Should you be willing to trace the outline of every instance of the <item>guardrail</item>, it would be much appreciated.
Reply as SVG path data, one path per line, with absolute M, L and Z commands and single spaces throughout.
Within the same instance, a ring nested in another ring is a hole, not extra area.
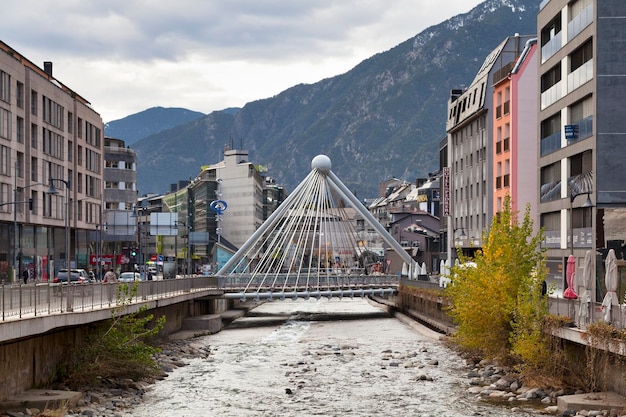
M 626 329 L 626 304 L 612 305 L 608 320 L 605 320 L 605 315 L 606 309 L 600 302 L 591 302 L 583 307 L 586 312 L 586 316 L 580 314 L 581 304 L 580 299 L 568 299 L 550 296 L 548 299 L 548 313 L 569 318 L 572 323 L 581 330 L 585 330 L 587 326 L 591 323 L 602 321 L 608 321 L 611 325 L 617 329 Z M 441 289 L 435 281 L 436 277 L 431 277 L 430 281 L 412 280 L 403 278 L 399 284 L 431 289 L 437 291 Z
M 626 329 L 626 305 L 612 305 L 609 313 L 599 302 L 590 302 L 587 306 L 583 306 L 587 313 L 586 317 L 580 315 L 581 303 L 580 299 L 572 300 L 563 298 L 549 297 L 548 302 L 549 313 L 567 317 L 579 328 L 584 330 L 588 324 L 595 322 L 604 321 L 608 322 L 617 329 Z M 608 320 L 605 320 L 605 312 L 607 312 Z
M 285 273 L 278 273 L 274 274 L 261 275 L 243 274 L 221 277 L 217 277 L 218 281 L 218 287 L 226 291 L 237 291 L 247 289 L 251 291 L 256 290 L 271 290 L 301 288 L 305 287 L 318 289 L 339 288 L 352 288 L 373 287 L 394 286 L 398 284 L 400 278 L 396 275 L 373 275 L 339 274 L 335 273 L 322 275 L 313 274 L 310 276 L 303 274 L 298 275 Z
M 133 283 L 97 283 L 74 283 L 70 284 L 48 283 L 18 284 L 2 284 L 0 288 L 0 309 L 2 321 L 19 319 L 24 317 L 97 310 L 111 307 L 116 305 L 118 288 L 124 285 L 133 285 Z M 144 301 L 167 298 L 182 294 L 205 290 L 218 289 L 217 279 L 213 277 L 190 277 L 182 278 L 138 282 L 137 300 Z
M 98 282 L 94 283 L 52 283 L 0 284 L 0 307 L 1 321 L 13 320 L 27 317 L 55 314 L 98 310 L 115 306 L 117 302 L 117 287 L 133 283 L 124 283 L 108 284 Z M 269 288 L 272 282 L 287 288 L 299 287 L 306 284 L 311 286 L 319 285 L 324 288 L 330 285 L 334 288 L 338 287 L 349 288 L 378 287 L 398 284 L 398 276 L 376 275 L 333 275 L 328 277 L 329 281 L 324 284 L 317 280 L 307 280 L 286 274 L 280 274 L 276 281 L 258 277 L 252 280 L 250 275 L 242 275 L 229 277 L 201 276 L 137 282 L 138 286 L 136 301 L 146 301 L 171 297 L 181 294 L 204 290 L 240 291 L 251 285 Z

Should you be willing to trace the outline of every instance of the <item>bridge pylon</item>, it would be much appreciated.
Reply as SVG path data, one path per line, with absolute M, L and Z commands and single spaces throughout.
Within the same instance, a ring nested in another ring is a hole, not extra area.
M 419 267 L 406 252 L 348 189 L 331 170 L 332 164 L 327 155 L 317 155 L 311 162 L 311 171 L 285 200 L 217 273 L 228 298 L 265 300 L 297 298 L 343 297 L 345 293 L 354 296 L 355 292 L 363 295 L 393 293 L 398 277 L 387 275 L 385 269 L 383 242 L 400 256 L 409 268 L 409 274 L 414 275 Z M 358 226 L 358 220 L 363 220 L 369 227 Z

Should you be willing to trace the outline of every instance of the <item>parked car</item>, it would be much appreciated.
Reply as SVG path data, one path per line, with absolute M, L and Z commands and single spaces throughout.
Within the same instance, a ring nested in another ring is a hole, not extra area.
M 119 277 L 119 282 L 126 282 L 126 283 L 130 282 L 141 281 L 141 274 L 137 272 L 122 272 Z
M 70 283 L 86 283 L 91 282 L 87 273 L 84 269 L 72 269 L 71 272 Z M 67 269 L 59 269 L 57 276 L 53 280 L 54 283 L 67 283 L 67 277 L 68 273 Z

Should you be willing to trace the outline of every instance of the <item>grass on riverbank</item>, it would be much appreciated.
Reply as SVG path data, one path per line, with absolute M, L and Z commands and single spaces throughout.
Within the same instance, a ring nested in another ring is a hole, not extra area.
M 75 389 L 79 389 L 84 386 L 95 386 L 107 380 L 120 378 L 138 380 L 144 379 L 156 376 L 160 370 L 154 356 L 159 352 L 158 348 L 151 344 L 165 325 L 165 316 L 155 318 L 153 314 L 147 314 L 147 308 L 141 308 L 135 312 L 127 313 L 127 307 L 137 295 L 138 285 L 123 284 L 118 286 L 117 299 L 117 307 L 113 310 L 111 319 L 107 322 L 94 328 L 84 346 L 75 350 L 74 361 L 68 365 L 66 372 L 61 372 L 59 378 L 68 386 Z

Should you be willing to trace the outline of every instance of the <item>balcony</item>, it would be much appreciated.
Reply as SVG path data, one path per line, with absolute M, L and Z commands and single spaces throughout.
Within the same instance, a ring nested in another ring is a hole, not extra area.
M 563 97 L 563 83 L 564 82 L 560 81 L 555 84 L 541 94 L 541 110 L 543 110 Z
M 559 131 L 541 139 L 541 156 L 547 155 L 560 149 L 561 147 L 561 132 Z
M 589 137 L 593 135 L 593 116 L 588 116 L 571 124 L 578 127 L 576 136 L 574 138 L 568 139 L 568 145 Z
M 568 92 L 571 92 L 587 82 L 593 78 L 593 59 L 590 59 L 574 71 L 568 75 Z
M 568 24 L 568 42 L 570 41 L 577 35 L 584 30 L 587 26 L 593 22 L 593 4 L 590 4 L 578 15 L 573 18 Z
M 544 63 L 559 50 L 561 49 L 562 45 L 562 32 L 559 32 L 549 41 L 541 48 L 541 63 Z

